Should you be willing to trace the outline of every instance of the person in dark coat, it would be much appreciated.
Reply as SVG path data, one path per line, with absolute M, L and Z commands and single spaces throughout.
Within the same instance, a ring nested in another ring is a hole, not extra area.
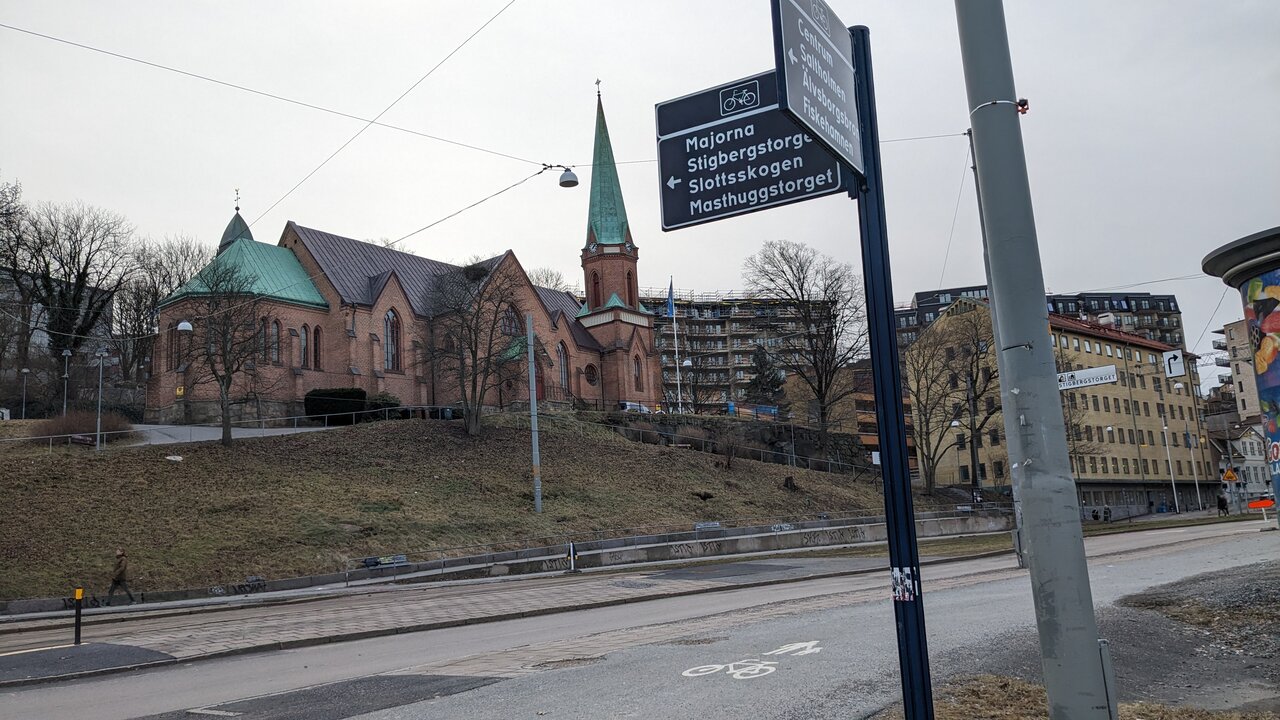
M 127 580 L 128 572 L 128 562 L 126 552 L 121 548 L 116 550 L 116 559 L 113 571 L 111 584 L 108 593 L 107 604 L 110 604 L 112 598 L 117 589 L 121 589 L 125 592 L 129 599 L 130 604 L 133 604 L 135 600 L 128 586 Z
M 1217 507 L 1219 516 L 1229 516 L 1230 514 L 1227 498 L 1224 494 L 1220 493 L 1217 497 Z

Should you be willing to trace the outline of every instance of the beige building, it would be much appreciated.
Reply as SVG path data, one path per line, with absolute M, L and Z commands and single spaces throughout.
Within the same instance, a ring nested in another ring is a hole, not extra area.
M 1110 505 L 1116 518 L 1174 507 L 1172 488 L 1176 486 L 1180 510 L 1212 505 L 1218 487 L 1217 470 L 1211 465 L 1199 417 L 1198 378 L 1193 355 L 1186 355 L 1186 375 L 1167 378 L 1161 355 L 1174 347 L 1093 322 L 1050 313 L 1048 339 L 1054 346 L 1060 372 L 1115 366 L 1115 381 L 1067 390 L 1062 393 L 1071 460 L 1084 512 Z M 938 463 L 937 485 L 972 485 L 976 474 L 979 487 L 1008 485 L 1008 452 L 996 394 L 997 414 L 977 437 L 977 473 L 969 469 L 971 453 L 969 437 L 958 437 L 969 423 L 967 405 L 982 413 L 985 406 L 977 402 L 956 404 L 952 423 L 935 424 L 937 434 L 949 434 L 953 439 L 942 444 L 955 459 Z M 986 306 L 981 300 L 964 299 L 951 306 L 920 339 L 927 342 L 934 327 L 943 329 L 962 303 Z M 989 311 L 982 316 L 989 328 Z
M 1227 324 L 1223 329 L 1213 331 L 1223 339 L 1213 339 L 1213 347 L 1217 350 L 1225 351 L 1226 355 L 1215 359 L 1215 365 L 1229 369 L 1229 373 L 1220 373 L 1218 379 L 1220 384 L 1231 386 L 1235 397 L 1236 409 L 1242 422 L 1249 424 L 1258 424 L 1259 406 L 1255 374 L 1252 361 L 1253 353 L 1247 327 L 1247 321 L 1243 319 Z

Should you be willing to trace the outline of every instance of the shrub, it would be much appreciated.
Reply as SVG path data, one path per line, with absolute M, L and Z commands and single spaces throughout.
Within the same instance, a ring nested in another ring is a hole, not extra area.
M 388 409 L 400 407 L 401 402 L 398 397 L 384 391 L 373 396 L 368 399 L 366 407 L 367 411 L 365 414 L 365 420 L 380 420 L 386 417 L 399 417 L 399 414 L 394 414 L 384 415 L 383 411 Z
M 351 424 L 353 420 L 353 413 L 363 412 L 366 408 L 367 392 L 362 388 L 320 388 L 307 392 L 304 398 L 305 413 L 311 417 L 331 416 L 327 424 Z
M 74 410 L 68 412 L 65 416 L 55 417 L 42 421 L 36 425 L 31 434 L 38 437 L 74 435 L 94 436 L 97 426 L 97 413 L 88 411 Z M 104 412 L 101 417 L 102 422 L 103 442 L 117 442 L 135 437 L 132 432 L 133 428 L 126 417 L 113 412 Z

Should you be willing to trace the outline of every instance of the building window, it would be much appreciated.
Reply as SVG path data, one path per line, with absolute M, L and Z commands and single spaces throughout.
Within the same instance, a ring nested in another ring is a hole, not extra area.
M 964 450 L 966 446 L 966 436 L 962 433 L 957 433 L 956 440 L 956 446 L 957 450 Z
M 590 303 L 590 308 L 594 309 L 598 308 L 602 305 L 600 295 L 600 281 L 598 273 L 594 272 L 592 274 L 592 279 Z
M 401 355 L 400 351 L 401 339 L 401 321 L 394 310 L 389 310 L 384 317 L 383 345 L 384 353 L 384 370 L 401 371 Z
M 996 460 L 992 462 L 993 466 L 994 476 L 998 479 L 1004 477 L 1004 465 L 1003 461 Z
M 279 321 L 272 321 L 271 330 L 270 361 L 276 364 L 280 364 L 281 328 Z
M 1112 474 L 1119 474 L 1119 463 L 1117 458 L 1113 457 L 1111 459 L 1111 464 Z
M 637 391 L 643 390 L 642 373 L 642 365 L 639 357 L 635 356 L 633 359 L 633 370 L 634 386 Z
M 1122 460 L 1122 468 L 1124 473 L 1126 474 L 1130 473 L 1129 460 L 1127 457 Z
M 308 352 L 309 330 L 308 326 L 304 324 L 300 329 L 299 342 L 300 367 L 305 368 L 309 368 L 310 364 L 310 357 Z
M 519 318 L 515 311 L 508 307 L 504 312 L 501 321 L 501 330 L 503 334 L 510 336 L 517 336 L 523 334 Z
M 989 437 L 990 445 L 995 446 L 999 446 L 1000 442 L 1000 436 L 998 431 L 993 429 L 989 433 Z
M 1080 351 L 1080 342 L 1078 338 L 1072 338 L 1073 346 L 1074 351 Z
M 264 317 L 261 321 L 261 326 L 259 338 L 259 347 L 261 351 L 261 359 L 265 362 L 270 362 L 269 339 L 269 324 L 268 319 Z
M 632 307 L 636 307 L 635 292 L 633 284 L 633 275 L 631 271 L 628 271 L 626 281 L 626 288 L 625 290 L 627 298 L 627 304 Z
M 318 326 L 313 329 L 312 346 L 312 368 L 316 370 L 322 370 L 322 355 L 321 346 L 322 333 L 321 328 Z
M 594 365 L 588 364 L 584 369 L 584 378 L 589 385 L 594 386 L 598 383 L 599 379 L 598 370 Z
M 557 346 L 557 361 L 559 368 L 559 383 L 562 390 L 568 391 L 569 387 L 569 367 L 566 347 L 562 341 Z
M 1127 431 L 1129 444 L 1137 444 L 1135 441 L 1134 430 L 1129 428 Z

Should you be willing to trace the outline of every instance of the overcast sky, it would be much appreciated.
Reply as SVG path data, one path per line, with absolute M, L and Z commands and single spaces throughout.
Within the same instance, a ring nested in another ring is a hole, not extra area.
M 0 179 L 22 181 L 27 200 L 82 201 L 124 213 L 146 237 L 183 233 L 216 243 L 232 212 L 235 187 L 258 241 L 277 241 L 287 220 L 359 239 L 399 238 L 532 174 L 540 163 L 580 164 L 581 186 L 562 190 L 549 172 L 404 242 L 408 250 L 445 261 L 513 249 L 526 267 L 551 266 L 580 283 L 578 256 L 585 234 L 596 84 L 599 77 L 616 155 L 626 205 L 641 258 L 641 285 L 708 291 L 740 289 L 742 260 L 770 239 L 798 240 L 859 266 L 855 204 L 837 195 L 667 234 L 660 231 L 653 104 L 768 69 L 774 61 L 767 0 L 518 0 L 381 118 L 387 123 L 528 160 L 509 159 L 378 126 L 371 127 L 274 209 L 266 210 L 365 124 L 0 27 Z M 1199 259 L 1222 243 L 1280 223 L 1280 55 L 1275 52 L 1280 2 L 1128 1 L 1007 2 L 1017 92 L 1032 104 L 1022 121 L 1047 287 L 1056 292 L 1129 288 L 1179 296 L 1192 350 L 1208 350 L 1212 329 L 1240 316 L 1239 302 L 1210 277 L 1151 283 L 1199 273 Z M 0 2 L 0 22 L 357 116 L 373 118 L 507 4 L 507 0 L 455 2 Z M 976 205 L 963 136 L 886 144 L 883 155 L 895 297 L 903 301 L 919 290 L 983 282 Z M 871 28 L 882 139 L 962 133 L 968 118 L 953 4 L 942 0 L 831 0 L 841 21 Z

